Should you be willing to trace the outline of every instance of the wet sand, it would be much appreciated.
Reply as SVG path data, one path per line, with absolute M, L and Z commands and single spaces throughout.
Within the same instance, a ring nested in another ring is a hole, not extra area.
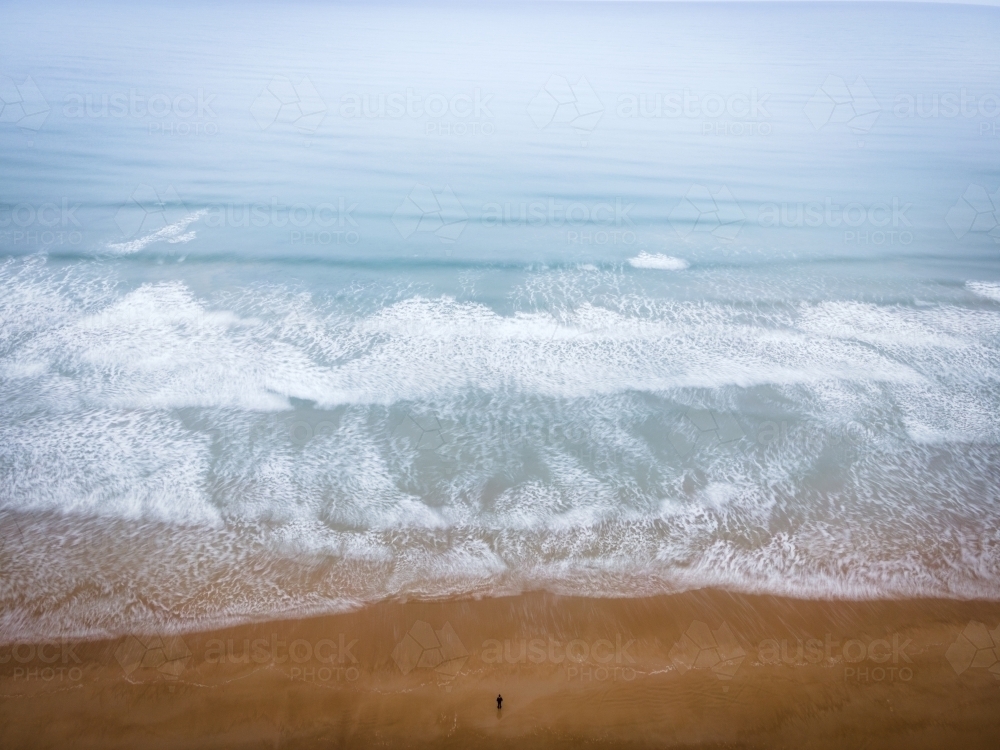
M 1000 603 L 941 601 L 818 602 L 701 591 L 651 598 L 614 600 L 560 597 L 541 593 L 498 599 L 384 602 L 347 614 L 268 622 L 170 637 L 141 633 L 104 641 L 6 644 L 0 648 L 0 745 L 4 748 L 457 747 L 897 747 L 904 748 L 997 747 L 1000 727 Z M 502 712 L 495 707 L 498 692 L 504 697 Z

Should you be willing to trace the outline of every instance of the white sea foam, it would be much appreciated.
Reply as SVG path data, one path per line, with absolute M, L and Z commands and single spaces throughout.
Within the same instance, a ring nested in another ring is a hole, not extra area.
M 0 522 L 6 574 L 0 584 L 0 633 L 111 633 L 141 623 L 163 629 L 335 609 L 386 596 L 513 592 L 538 586 L 569 593 L 641 594 L 703 586 L 806 596 L 1000 596 L 996 539 L 1000 426 L 994 385 L 1000 373 L 1000 313 L 938 303 L 918 308 L 847 301 L 813 302 L 750 314 L 738 304 L 657 299 L 627 291 L 591 301 L 575 285 L 622 283 L 603 270 L 580 273 L 598 280 L 528 278 L 524 289 L 573 303 L 505 312 L 444 296 L 401 295 L 357 313 L 278 286 L 246 289 L 209 301 L 178 281 L 120 289 L 113 281 L 55 273 L 36 260 L 0 266 L 0 371 L 6 396 L 0 404 Z M 70 597 L 67 587 L 101 559 L 94 590 Z M 206 574 L 225 584 L 182 601 L 173 591 L 198 591 Z
M 244 317 L 207 307 L 181 285 L 174 283 L 141 286 L 96 313 L 69 319 L 39 334 L 5 363 L 9 375 L 68 368 L 75 379 L 47 395 L 63 399 L 75 389 L 78 402 L 136 408 L 235 406 L 264 410 L 288 408 L 288 396 L 312 400 L 326 407 L 349 403 L 382 403 L 449 396 L 467 388 L 497 390 L 511 387 L 522 392 L 569 398 L 636 390 L 657 392 L 676 388 L 811 383 L 833 378 L 911 382 L 922 378 L 911 366 L 860 343 L 859 336 L 770 329 L 736 324 L 736 313 L 690 305 L 663 319 L 638 319 L 587 305 L 561 321 L 546 313 L 523 313 L 504 317 L 483 306 L 451 300 L 413 298 L 390 306 L 365 319 L 337 323 L 324 332 L 318 322 L 324 313 L 314 309 L 309 341 L 274 336 L 283 322 Z M 313 345 L 345 352 L 338 363 L 314 356 Z
M 117 254 L 126 255 L 137 253 L 151 244 L 163 241 L 172 244 L 188 243 L 196 237 L 196 231 L 186 231 L 189 226 L 197 221 L 208 212 L 204 210 L 200 210 L 148 234 L 129 241 L 118 243 L 109 243 L 107 248 Z
M 650 254 L 642 251 L 639 255 L 628 259 L 628 263 L 635 268 L 672 271 L 678 271 L 687 269 L 690 264 L 686 260 L 662 254 Z
M 975 281 L 967 281 L 966 286 L 969 290 L 978 295 L 994 301 L 1000 302 L 1000 284 L 996 283 Z

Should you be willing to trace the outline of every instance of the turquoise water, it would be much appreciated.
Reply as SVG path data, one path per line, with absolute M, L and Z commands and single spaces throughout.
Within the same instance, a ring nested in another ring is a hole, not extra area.
M 36 5 L 6 8 L 0 41 L 0 489 L 0 623 L 5 636 L 124 632 L 132 627 L 181 628 L 351 606 L 383 597 L 502 593 L 541 588 L 576 594 L 628 596 L 706 586 L 813 597 L 1000 597 L 1000 32 L 997 8 L 897 4 L 756 4 L 336 5 L 299 3 L 283 7 L 173 4 L 169 9 Z

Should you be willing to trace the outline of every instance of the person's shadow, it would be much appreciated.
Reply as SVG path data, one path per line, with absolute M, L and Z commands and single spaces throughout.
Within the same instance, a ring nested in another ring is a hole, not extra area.
M 497 718 L 499 721 L 502 717 L 502 710 L 498 708 L 496 711 Z

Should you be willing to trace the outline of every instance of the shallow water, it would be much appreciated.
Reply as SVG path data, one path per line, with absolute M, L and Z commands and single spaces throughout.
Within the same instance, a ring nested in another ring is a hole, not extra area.
M 626 596 L 706 586 L 809 597 L 1000 597 L 1000 159 L 1000 14 L 995 8 L 898 5 L 590 5 L 293 7 L 175 6 L 168 10 L 40 5 L 7 9 L 0 33 L 0 252 L 0 560 L 0 628 L 5 636 L 120 632 L 134 626 L 179 627 L 335 609 L 388 596 L 502 593 L 542 587 L 568 593 Z

